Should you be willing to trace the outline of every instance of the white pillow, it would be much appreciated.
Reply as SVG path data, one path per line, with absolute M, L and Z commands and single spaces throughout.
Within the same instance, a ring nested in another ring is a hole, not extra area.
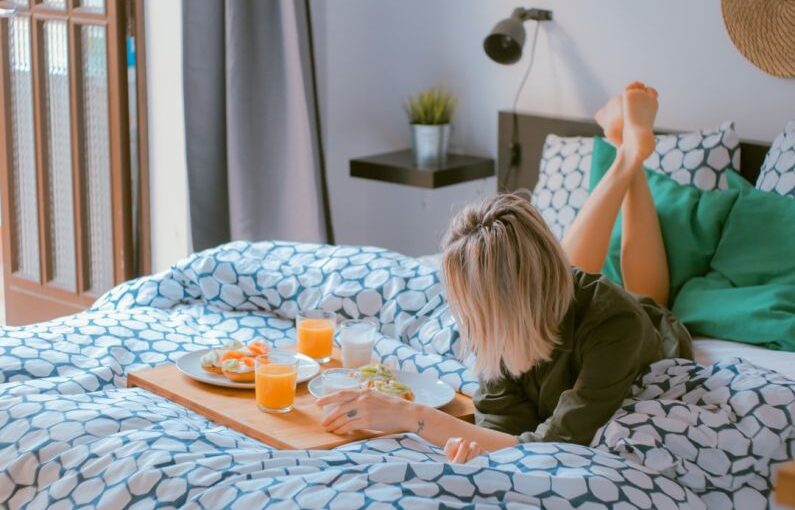
M 795 120 L 789 122 L 782 133 L 775 139 L 768 152 L 761 168 L 756 187 L 761 190 L 795 198 Z
M 656 151 L 644 162 L 647 168 L 669 176 L 681 184 L 688 184 L 704 190 L 727 189 L 726 170 L 732 168 L 739 171 L 740 145 L 732 122 L 725 122 L 718 127 L 689 133 L 656 136 Z M 532 202 L 539 210 L 555 236 L 561 239 L 583 205 L 589 194 L 589 179 L 593 139 L 589 137 L 561 137 L 550 133 L 546 138 L 539 169 L 539 179 L 532 196 Z

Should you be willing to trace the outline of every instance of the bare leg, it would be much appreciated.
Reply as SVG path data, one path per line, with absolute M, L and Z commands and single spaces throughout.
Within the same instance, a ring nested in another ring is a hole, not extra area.
M 624 123 L 623 114 L 623 94 L 610 99 L 605 106 L 596 113 L 595 120 L 603 129 L 606 137 L 619 148 L 616 158 L 611 167 L 589 196 L 581 210 L 567 231 L 562 241 L 562 245 L 571 263 L 590 273 L 597 273 L 601 271 L 608 251 L 610 236 L 623 200 L 634 175 L 639 167 L 629 159 L 622 149 Z
M 623 210 L 621 268 L 625 287 L 630 291 L 650 296 L 661 304 L 667 303 L 669 288 L 667 263 L 662 236 L 655 208 L 641 165 L 654 149 L 654 137 L 652 128 L 657 109 L 657 91 L 634 81 L 626 87 L 623 95 L 612 99 L 596 115 L 597 122 L 604 128 L 605 136 L 619 147 L 614 163 L 591 194 L 561 243 L 572 264 L 592 273 L 601 272 L 609 247 L 609 241 L 619 210 Z
M 648 296 L 660 304 L 667 305 L 670 286 L 666 253 L 658 217 L 644 171 L 640 168 L 634 174 L 623 202 L 621 260 L 621 271 L 625 288 L 632 292 Z M 652 87 L 642 89 L 638 88 L 626 90 L 624 96 L 624 145 L 638 147 L 634 150 L 644 156 L 641 161 L 650 155 L 654 147 L 653 123 L 657 108 L 657 92 Z

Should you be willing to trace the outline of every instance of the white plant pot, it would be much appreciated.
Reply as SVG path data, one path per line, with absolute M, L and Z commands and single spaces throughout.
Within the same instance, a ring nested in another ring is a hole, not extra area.
M 415 165 L 421 169 L 433 169 L 438 168 L 446 164 L 448 150 L 449 146 L 451 126 L 450 124 L 440 125 L 428 125 L 412 124 L 412 146 Z

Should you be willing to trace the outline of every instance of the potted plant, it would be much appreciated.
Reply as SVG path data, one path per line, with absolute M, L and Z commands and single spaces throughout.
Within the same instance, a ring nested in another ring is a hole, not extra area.
M 435 87 L 423 91 L 408 99 L 406 107 L 412 128 L 412 146 L 415 163 L 418 168 L 427 169 L 443 166 L 446 162 L 450 136 L 451 122 L 456 106 L 457 99 L 453 93 L 442 87 Z

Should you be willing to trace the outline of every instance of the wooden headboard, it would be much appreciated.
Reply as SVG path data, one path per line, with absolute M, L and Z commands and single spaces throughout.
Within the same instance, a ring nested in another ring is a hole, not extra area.
M 548 117 L 521 113 L 517 114 L 518 134 L 518 141 L 521 147 L 521 158 L 519 166 L 513 169 L 510 164 L 511 156 L 513 112 L 501 111 L 499 115 L 498 144 L 498 187 L 500 191 L 509 191 L 521 188 L 533 189 L 537 181 L 543 146 L 547 135 L 554 134 L 561 136 L 593 136 L 602 134 L 601 128 L 592 120 L 579 120 L 557 117 Z M 755 183 L 762 163 L 770 146 L 760 142 L 741 141 L 741 173 L 750 183 Z M 658 131 L 663 134 L 671 131 Z

